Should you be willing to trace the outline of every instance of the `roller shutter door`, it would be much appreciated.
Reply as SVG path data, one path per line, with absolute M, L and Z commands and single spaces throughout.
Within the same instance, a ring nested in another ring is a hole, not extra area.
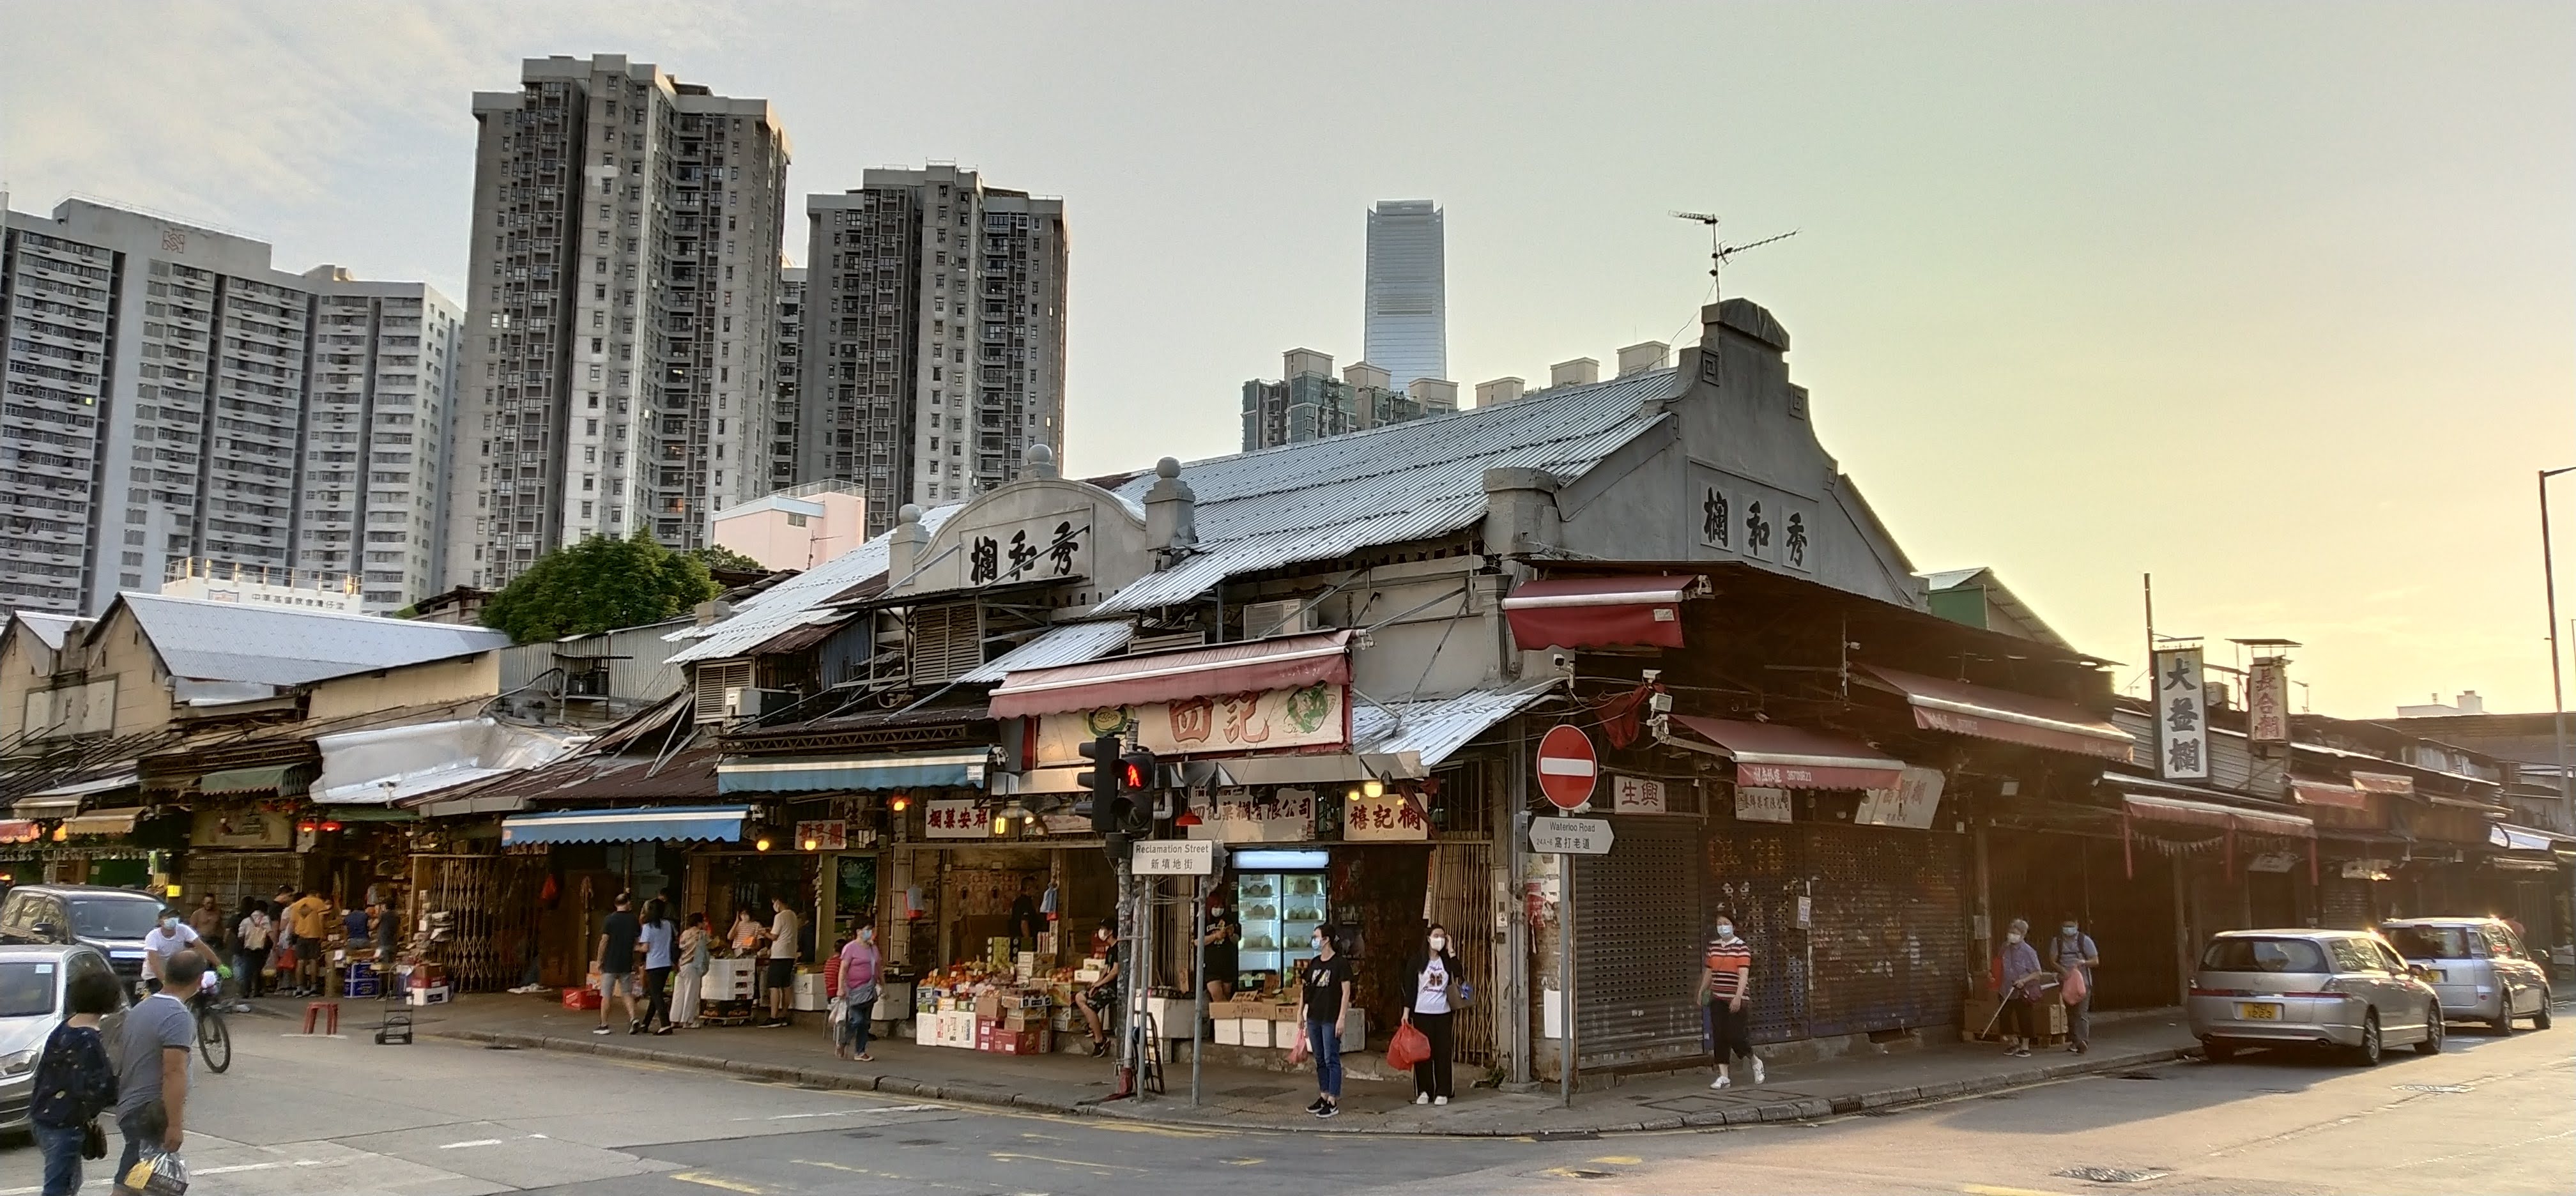
M 1722 823 L 1713 828 L 1707 851 L 1709 905 L 1729 908 L 1754 950 L 1752 1038 L 1758 1043 L 1952 1024 L 1959 1018 L 1966 982 L 1964 853 L 1960 836 L 1882 828 Z M 1809 929 L 1799 930 L 1796 916 L 1802 896 L 1810 902 Z
M 1700 1013 L 1693 999 L 1704 937 L 1697 858 L 1701 825 L 1694 820 L 1630 818 L 1617 821 L 1613 850 L 1602 856 L 1576 857 L 1575 927 L 1576 1019 L 1581 1066 L 1585 1068 L 1691 1055 L 1702 1050 Z

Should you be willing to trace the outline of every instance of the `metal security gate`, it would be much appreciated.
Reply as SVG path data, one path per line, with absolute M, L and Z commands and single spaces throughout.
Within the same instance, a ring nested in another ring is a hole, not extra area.
M 1488 843 L 1443 843 L 1433 848 L 1428 906 L 1431 920 L 1447 929 L 1462 972 L 1461 982 L 1474 985 L 1475 998 L 1453 1018 L 1454 1060 L 1460 1064 L 1490 1065 L 1495 1057 L 1495 1010 L 1503 990 L 1493 966 L 1497 953 L 1490 865 L 1491 852 Z
M 291 851 L 228 851 L 199 849 L 189 852 L 182 869 L 183 909 L 193 909 L 195 901 L 208 892 L 215 896 L 228 933 L 239 920 L 242 900 L 253 897 L 266 903 L 282 888 L 303 889 L 305 857 Z
M 540 916 L 539 901 L 547 863 L 542 857 L 513 856 L 416 855 L 412 857 L 413 926 L 433 914 L 445 914 L 447 938 L 431 943 L 431 957 L 444 963 L 453 984 L 464 991 L 495 991 L 520 984 L 535 957 Z
M 1706 850 L 1711 911 L 1726 909 L 1753 948 L 1752 1037 L 1758 1043 L 1949 1024 L 1958 1021 L 1965 991 L 1965 889 L 1961 839 L 1954 835 L 1883 828 L 1732 823 L 1713 826 Z M 1799 925 L 1803 898 L 1807 927 Z
M 1702 963 L 1705 935 L 1697 859 L 1701 825 L 1696 820 L 1628 818 L 1615 824 L 1616 843 L 1607 855 L 1575 857 L 1575 999 L 1580 1067 L 1589 1068 L 1692 1056 L 1702 1051 L 1701 1017 L 1693 997 Z

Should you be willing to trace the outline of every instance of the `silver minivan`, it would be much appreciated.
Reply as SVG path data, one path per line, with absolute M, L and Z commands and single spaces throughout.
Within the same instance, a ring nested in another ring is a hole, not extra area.
M 2189 1025 L 2211 1061 L 2224 1060 L 2241 1047 L 2307 1045 L 2341 1049 L 2362 1066 L 2377 1065 L 2385 1047 L 2411 1045 L 2427 1056 L 2440 1053 L 2445 1035 L 2439 999 L 2433 988 L 2384 941 L 2369 932 L 2303 929 L 2226 931 L 2208 941 L 2193 979 L 2187 1006 Z
M 2529 954 L 2510 926 L 2498 919 L 2478 917 L 2429 917 L 2392 920 L 2382 924 L 2382 933 L 2403 958 L 2427 970 L 2446 1018 L 2486 1022 L 2496 1034 L 2511 1034 L 2515 1019 L 2528 1016 L 2539 1030 L 2551 1026 L 2551 994 L 2547 974 L 2538 961 Z

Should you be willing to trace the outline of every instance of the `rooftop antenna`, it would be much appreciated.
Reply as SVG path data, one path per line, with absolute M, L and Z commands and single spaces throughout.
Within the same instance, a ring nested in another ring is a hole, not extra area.
M 1722 304 L 1721 271 L 1735 254 L 1795 236 L 1800 230 L 1793 230 L 1740 245 L 1725 245 L 1720 239 L 1720 217 L 1712 213 L 1673 211 L 1668 214 L 1675 218 L 1698 222 L 1708 227 L 1711 247 L 1711 303 Z M 1717 382 L 1722 386 L 1722 374 Z

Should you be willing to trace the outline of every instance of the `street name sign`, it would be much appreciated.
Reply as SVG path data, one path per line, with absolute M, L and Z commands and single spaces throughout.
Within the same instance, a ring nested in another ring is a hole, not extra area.
M 1602 819 L 1541 817 L 1532 819 L 1529 832 L 1531 847 L 1534 852 L 1594 855 L 1606 854 L 1614 843 L 1614 833 L 1610 823 Z

